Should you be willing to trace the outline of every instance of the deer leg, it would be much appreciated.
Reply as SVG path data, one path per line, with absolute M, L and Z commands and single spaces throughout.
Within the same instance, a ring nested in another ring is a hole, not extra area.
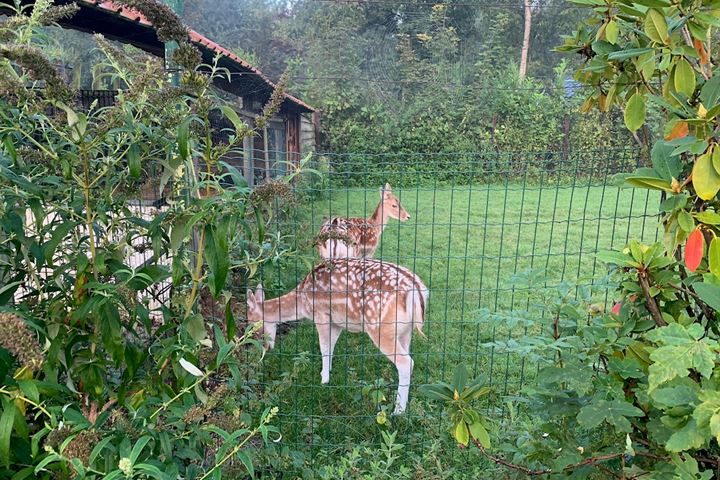
M 413 361 L 408 351 L 396 337 L 395 332 L 387 332 L 386 336 L 376 335 L 370 335 L 370 337 L 383 354 L 396 366 L 398 373 L 398 387 L 394 415 L 398 415 L 404 413 L 407 405 L 409 394 L 409 389 L 413 367 Z
M 329 316 L 322 318 L 320 322 L 316 322 L 316 327 L 318 331 L 320 346 L 322 357 L 321 383 L 325 384 L 329 383 L 330 377 L 330 373 L 332 366 L 332 358 L 335 345 L 342 330 L 339 326 L 332 323 Z

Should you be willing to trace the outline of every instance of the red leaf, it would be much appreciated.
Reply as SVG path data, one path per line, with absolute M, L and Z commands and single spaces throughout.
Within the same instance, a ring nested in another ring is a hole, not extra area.
M 689 134 L 689 130 L 687 122 L 681 121 L 674 126 L 669 134 L 665 138 L 665 140 L 671 140 L 685 137 Z
M 703 257 L 704 238 L 700 229 L 696 228 L 689 236 L 685 248 L 685 263 L 687 267 L 691 272 L 695 272 L 699 265 Z
M 614 304 L 611 311 L 616 315 L 618 315 L 620 314 L 621 302 L 618 302 Z
M 709 61 L 709 57 L 707 52 L 702 41 L 698 39 L 694 39 L 693 44 L 697 52 L 700 59 L 700 64 L 703 65 L 707 64 Z

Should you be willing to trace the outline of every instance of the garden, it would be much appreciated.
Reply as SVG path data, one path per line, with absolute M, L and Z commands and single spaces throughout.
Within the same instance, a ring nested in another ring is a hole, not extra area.
M 113 3 L 143 16 L 176 68 L 168 72 L 158 59 L 96 34 L 93 79 L 118 87 L 110 105 L 84 104 L 50 58 L 58 54 L 57 29 L 88 5 L 78 2 L 9 2 L 0 29 L 0 479 L 194 478 L 601 478 L 720 479 L 720 401 L 718 381 L 720 282 L 718 116 L 720 112 L 720 79 L 715 72 L 720 3 L 708 0 L 575 0 L 569 4 L 578 28 L 566 30 L 557 50 L 582 59 L 554 70 L 582 85 L 581 98 L 534 91 L 542 81 L 515 78 L 502 66 L 493 71 L 516 89 L 461 111 L 439 98 L 414 99 L 403 115 L 362 104 L 357 84 L 336 91 L 338 85 L 282 73 L 249 122 L 246 108 L 216 89 L 237 79 L 220 52 L 211 56 L 172 8 L 151 0 L 124 0 Z M 413 6 L 424 14 L 398 22 L 398 68 L 412 81 L 387 95 L 431 92 L 415 74 L 447 69 L 462 29 L 452 2 Z M 320 144 L 269 166 L 269 132 L 282 116 L 308 106 L 288 93 L 291 87 L 318 102 L 325 114 Z M 373 15 L 363 7 L 341 4 L 325 7 L 299 2 L 297 15 L 323 43 L 305 42 L 304 62 L 317 64 L 322 48 Z M 526 21 L 535 7 L 540 30 L 547 27 L 544 7 L 525 3 Z M 498 57 L 499 37 L 476 39 L 494 47 L 477 61 Z M 338 29 L 329 29 L 314 8 L 329 8 Z M 457 96 L 474 95 L 487 79 L 475 78 Z M 564 118 L 585 111 L 570 128 Z M 413 40 L 404 28 L 426 32 Z M 288 35 L 280 23 L 273 36 Z

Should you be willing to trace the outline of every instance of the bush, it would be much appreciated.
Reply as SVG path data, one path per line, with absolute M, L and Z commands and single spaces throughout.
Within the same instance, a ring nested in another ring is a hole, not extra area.
M 241 312 L 228 289 L 231 283 L 246 285 L 248 277 L 280 251 L 292 255 L 275 236 L 266 235 L 268 204 L 291 189 L 273 188 L 262 198 L 248 190 L 238 172 L 222 163 L 222 157 L 253 133 L 231 109 L 209 94 L 209 85 L 221 72 L 212 64 L 197 68 L 198 53 L 187 41 L 186 30 L 168 9 L 152 2 L 132 2 L 163 25 L 162 37 L 179 43 L 176 59 L 185 68 L 180 87 L 170 87 L 160 64 L 136 62 L 98 37 L 98 43 L 106 62 L 101 68 L 123 87 L 114 106 L 83 111 L 73 103 L 73 92 L 64 86 L 35 43 L 39 24 L 72 12 L 37 1 L 31 17 L 19 15 L 0 25 L 0 73 L 3 93 L 0 99 L 0 387 L 0 478 L 219 478 L 222 473 L 232 477 L 253 472 L 252 453 L 279 434 L 270 423 L 277 412 L 246 380 L 252 364 L 260 358 L 255 326 L 244 325 Z M 210 111 L 220 110 L 235 126 L 227 144 L 211 144 Z M 149 207 L 138 202 L 147 195 L 164 197 L 165 206 Z M 217 317 L 202 308 L 208 301 L 220 307 Z

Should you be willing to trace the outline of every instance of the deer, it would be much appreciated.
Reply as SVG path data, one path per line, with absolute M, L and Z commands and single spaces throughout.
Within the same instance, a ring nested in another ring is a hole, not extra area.
M 335 217 L 325 221 L 321 227 L 319 235 L 320 240 L 317 246 L 320 256 L 324 259 L 347 258 L 372 258 L 379 244 L 382 233 L 391 218 L 404 222 L 410 219 L 410 215 L 402 206 L 398 198 L 394 195 L 390 184 L 386 183 L 384 187 L 380 188 L 380 201 L 374 212 L 369 218 L 355 217 Z
M 293 291 L 277 298 L 265 300 L 262 283 L 254 291 L 247 289 L 248 323 L 254 325 L 261 323 L 267 350 L 274 348 L 278 324 L 304 319 L 312 319 L 317 329 L 322 359 L 321 384 L 327 384 L 330 380 L 334 348 L 342 330 L 354 333 L 365 332 L 382 353 L 395 365 L 398 375 L 398 386 L 394 414 L 399 415 L 405 412 L 408 400 L 413 363 L 410 353 L 410 346 L 413 329 L 426 339 L 422 330 L 429 296 L 429 291 L 417 274 L 406 268 L 392 263 L 371 259 L 335 259 L 318 263 Z

